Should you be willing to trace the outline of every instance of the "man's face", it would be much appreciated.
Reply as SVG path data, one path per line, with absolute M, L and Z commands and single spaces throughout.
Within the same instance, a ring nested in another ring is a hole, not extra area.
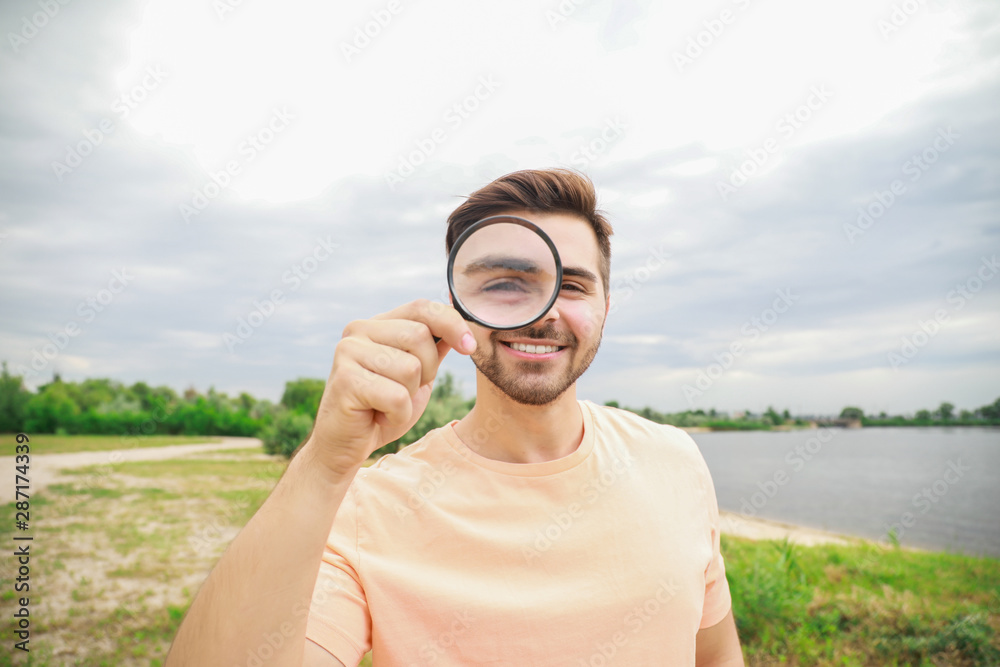
M 558 298 L 547 314 L 532 326 L 512 331 L 497 331 L 469 323 L 478 344 L 472 358 L 478 370 L 501 391 L 519 404 L 544 405 L 552 402 L 565 392 L 590 365 L 599 347 L 608 305 L 600 274 L 600 255 L 595 232 L 586 220 L 567 213 L 532 213 L 524 211 L 507 211 L 503 213 L 527 218 L 543 229 L 553 241 L 559 253 L 563 268 L 563 279 Z M 533 352 L 524 348 L 528 345 L 536 346 Z

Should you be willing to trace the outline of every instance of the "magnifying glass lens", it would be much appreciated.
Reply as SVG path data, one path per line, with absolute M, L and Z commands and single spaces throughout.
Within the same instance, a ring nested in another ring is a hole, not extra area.
M 498 222 L 478 229 L 467 238 L 456 253 L 453 267 L 454 295 L 471 315 L 482 323 L 495 328 L 515 327 L 534 320 L 544 314 L 557 290 L 557 264 L 552 249 L 538 233 L 520 224 L 508 222 Z

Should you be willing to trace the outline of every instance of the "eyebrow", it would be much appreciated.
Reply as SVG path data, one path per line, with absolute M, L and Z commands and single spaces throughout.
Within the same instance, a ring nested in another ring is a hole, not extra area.
M 506 269 L 530 274 L 541 273 L 540 267 L 534 262 L 522 258 L 509 256 L 485 256 L 464 266 L 461 274 L 468 275 L 484 271 L 500 269 Z
M 570 276 L 584 279 L 594 283 L 598 283 L 598 279 L 597 275 L 590 271 L 579 267 L 568 267 L 564 266 L 562 270 L 564 276 Z

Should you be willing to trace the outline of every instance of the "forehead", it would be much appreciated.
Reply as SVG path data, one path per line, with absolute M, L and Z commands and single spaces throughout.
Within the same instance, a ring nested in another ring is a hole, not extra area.
M 551 238 L 557 249 L 562 263 L 564 267 L 578 267 L 587 269 L 600 276 L 600 252 L 596 234 L 592 226 L 586 219 L 569 213 L 555 212 L 543 213 L 520 210 L 510 210 L 503 213 L 524 218 L 535 223 Z

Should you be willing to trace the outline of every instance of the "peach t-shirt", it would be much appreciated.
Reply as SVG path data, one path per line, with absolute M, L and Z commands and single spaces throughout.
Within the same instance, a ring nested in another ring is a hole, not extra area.
M 696 631 L 722 621 L 732 604 L 720 549 L 717 502 L 709 471 L 694 441 L 682 430 L 651 422 L 629 412 L 580 401 L 585 431 L 580 446 L 567 457 L 541 463 L 519 465 L 481 457 L 457 437 L 451 423 L 357 474 L 334 520 L 310 608 L 307 636 L 351 667 L 371 648 L 374 666 L 531 665 L 694 665 Z M 486 424 L 501 428 L 502 416 Z

